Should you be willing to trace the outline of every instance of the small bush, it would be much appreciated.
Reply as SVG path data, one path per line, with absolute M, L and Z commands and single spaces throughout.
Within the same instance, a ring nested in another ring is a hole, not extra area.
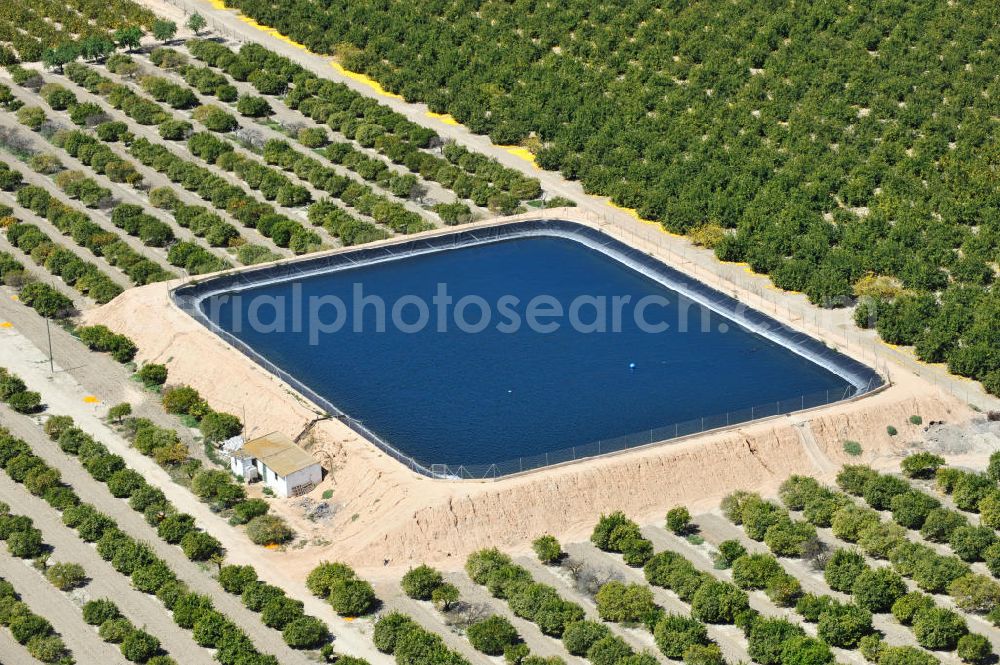
M 168 371 L 165 365 L 150 363 L 146 363 L 138 370 L 136 374 L 140 381 L 148 388 L 152 388 L 164 385 L 167 379 Z
M 593 621 L 585 620 L 568 624 L 565 629 L 562 638 L 564 646 L 570 654 L 584 657 L 591 646 L 602 639 L 611 636 L 611 631 L 606 625 Z
M 495 615 L 486 619 L 470 625 L 466 632 L 468 638 L 473 647 L 485 654 L 494 656 L 503 654 L 505 649 L 518 641 L 519 636 L 516 630 L 509 620 L 501 616 Z
M 838 549 L 831 556 L 824 571 L 824 578 L 831 588 L 835 590 L 850 593 L 855 583 L 862 573 L 869 569 L 863 556 L 856 551 L 844 549 Z
M 626 584 L 616 581 L 610 581 L 601 586 L 595 598 L 599 615 L 603 620 L 621 623 L 638 623 L 649 617 L 656 607 L 653 601 L 652 591 L 644 584 Z
M 992 660 L 993 655 L 991 645 L 988 639 L 981 635 L 971 633 L 962 636 L 958 641 L 956 651 L 959 658 L 964 662 L 973 665 L 984 665 Z
M 656 625 L 654 631 L 654 636 L 657 646 L 663 654 L 669 658 L 676 659 L 682 658 L 686 650 L 693 645 L 707 646 L 710 642 L 707 631 L 706 626 L 697 620 L 681 615 L 671 614 L 663 617 Z
M 855 602 L 861 607 L 871 612 L 876 613 L 888 612 L 897 600 L 903 597 L 907 592 L 907 587 L 901 576 L 889 568 L 865 569 L 855 580 L 852 590 Z
M 851 440 L 843 441 L 843 449 L 846 454 L 853 456 L 859 456 L 863 453 L 863 448 L 859 442 Z
M 685 506 L 677 506 L 668 511 L 666 517 L 666 526 L 672 532 L 678 535 L 684 535 L 690 529 L 691 523 L 691 516 L 688 510 Z
M 832 607 L 821 615 L 817 627 L 817 634 L 819 638 L 832 646 L 850 649 L 855 648 L 861 639 L 872 632 L 872 617 L 869 611 L 855 605 L 839 605 Z
M 563 553 L 560 545 L 558 541 L 554 536 L 546 534 L 539 537 L 533 541 L 532 547 L 536 555 L 541 562 L 547 565 L 552 565 L 556 564 L 561 560 Z
M 944 608 L 935 607 L 922 610 L 915 617 L 913 623 L 913 631 L 919 644 L 926 649 L 935 650 L 953 650 L 957 647 L 959 639 L 968 632 L 965 620 L 955 612 Z
M 746 549 L 738 540 L 727 540 L 720 543 L 718 547 L 719 553 L 715 560 L 716 567 L 722 569 L 730 568 L 736 560 L 748 553 Z
M 80 564 L 60 562 L 52 565 L 45 572 L 46 578 L 57 588 L 62 591 L 67 591 L 81 586 L 86 579 L 86 572 Z
M 452 583 L 442 583 L 433 590 L 431 596 L 431 600 L 435 607 L 442 611 L 448 611 L 454 603 L 458 601 L 460 596 L 459 591 Z
M 898 431 L 894 426 L 890 425 L 886 427 L 886 431 L 889 436 L 896 436 L 898 433 Z
M 411 598 L 419 600 L 430 600 L 434 590 L 443 583 L 443 578 L 440 572 L 426 565 L 421 565 L 408 571 L 403 577 L 401 581 L 401 586 L 405 593 Z
M 246 525 L 246 532 L 251 541 L 259 545 L 280 544 L 289 541 L 295 534 L 281 516 L 266 514 L 252 518 Z

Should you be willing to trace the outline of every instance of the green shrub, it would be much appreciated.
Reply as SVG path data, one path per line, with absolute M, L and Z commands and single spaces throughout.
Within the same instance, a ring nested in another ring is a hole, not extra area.
M 782 519 L 767 529 L 763 541 L 776 556 L 789 557 L 799 557 L 803 556 L 809 543 L 816 541 L 816 528 L 807 522 Z
M 911 490 L 893 497 L 890 504 L 894 522 L 908 529 L 921 529 L 929 513 L 936 508 L 940 507 L 940 501 L 918 490 Z
M 889 436 L 895 436 L 898 434 L 898 430 L 893 426 L 889 424 L 886 428 L 886 431 Z
M 863 449 L 860 443 L 856 441 L 850 440 L 845 440 L 843 443 L 843 449 L 845 453 L 851 456 L 859 456 L 863 453 Z
M 858 465 L 844 465 L 838 473 L 836 480 L 837 484 L 843 491 L 856 496 L 862 496 L 867 485 L 878 478 L 879 474 L 868 466 Z
M 996 532 L 991 528 L 984 526 L 975 527 L 967 525 L 955 529 L 949 538 L 950 547 L 957 556 L 963 560 L 969 562 L 981 561 L 987 548 L 997 542 Z
M 858 535 L 857 541 L 858 545 L 868 556 L 878 559 L 887 559 L 892 551 L 907 541 L 907 531 L 897 524 L 886 522 L 871 525 L 862 530 Z
M 851 542 L 856 542 L 864 529 L 879 523 L 880 519 L 878 513 L 871 509 L 853 505 L 845 505 L 834 513 L 831 522 L 832 531 L 836 537 Z
M 819 496 L 824 492 L 824 488 L 815 479 L 808 476 L 792 475 L 779 486 L 779 495 L 783 504 L 790 510 L 802 511 L 809 501 Z
M 934 607 L 919 611 L 913 620 L 913 632 L 920 646 L 933 650 L 954 650 L 957 646 L 959 639 L 968 632 L 965 621 L 961 616 L 949 609 Z
M 861 607 L 873 613 L 879 613 L 888 612 L 896 602 L 907 593 L 907 587 L 902 578 L 894 571 L 888 568 L 881 568 L 873 569 L 869 568 L 856 577 L 852 590 L 855 602 Z
M 907 456 L 901 463 L 901 469 L 904 475 L 909 478 L 932 478 L 940 467 L 945 464 L 944 458 L 938 455 L 928 452 L 920 452 Z
M 654 630 L 654 636 L 658 649 L 668 658 L 681 659 L 688 648 L 693 645 L 700 645 L 704 646 L 710 643 L 705 625 L 698 621 L 689 617 L 675 614 L 667 614 L 657 623 Z
M 621 638 L 617 636 L 608 636 L 594 643 L 587 652 L 586 657 L 589 662 L 593 665 L 616 665 L 625 658 L 633 655 L 633 651 L 629 645 Z
M 51 565 L 45 572 L 46 578 L 57 588 L 62 591 L 68 591 L 82 585 L 86 578 L 86 573 L 81 565 L 74 563 L 59 562 Z
M 399 612 L 393 611 L 379 617 L 373 628 L 372 639 L 375 647 L 381 652 L 391 654 L 395 652 L 398 639 L 403 634 L 420 627 L 409 617 Z
M 150 363 L 145 363 L 137 372 L 137 376 L 140 380 L 147 388 L 151 388 L 164 385 L 167 379 L 168 371 L 165 365 Z
M 566 626 L 562 636 L 563 644 L 569 653 L 576 656 L 584 656 L 593 644 L 612 635 L 610 630 L 606 625 L 594 621 L 584 620 L 571 623 Z
M 246 524 L 246 532 L 251 541 L 259 545 L 281 544 L 290 540 L 295 534 L 282 517 L 276 515 L 264 514 L 253 518 Z
M 775 576 L 768 580 L 765 592 L 769 599 L 776 605 L 780 607 L 794 607 L 802 594 L 802 588 L 800 582 L 792 575 L 783 573 Z
M 625 538 L 617 546 L 621 553 L 626 564 L 632 567 L 643 567 L 653 555 L 654 551 L 652 542 L 645 538 L 639 537 Z
M 713 624 L 734 624 L 739 616 L 749 610 L 749 601 L 746 593 L 731 583 L 713 580 L 702 584 L 691 601 L 691 616 L 703 622 Z
M 838 549 L 831 556 L 824 570 L 824 577 L 828 585 L 835 590 L 850 593 L 855 583 L 862 573 L 869 569 L 863 556 L 856 551 L 844 549 Z
M 746 549 L 738 540 L 726 540 L 719 543 L 718 547 L 719 553 L 715 561 L 716 567 L 724 569 L 731 567 L 735 561 L 747 553 Z
M 691 516 L 688 510 L 685 506 L 677 506 L 668 511 L 666 517 L 666 526 L 672 532 L 678 535 L 683 535 L 690 529 L 691 523 Z
M 626 584 L 616 581 L 610 581 L 601 586 L 595 598 L 598 613 L 603 620 L 621 623 L 638 623 L 644 621 L 656 608 L 651 590 L 646 585 L 636 584 Z
M 330 633 L 328 627 L 319 619 L 309 616 L 303 616 L 288 623 L 282 630 L 282 636 L 287 645 L 295 649 L 317 649 L 330 641 Z M 337 661 L 343 663 L 343 658 Z
M 356 576 L 354 571 L 347 565 L 342 563 L 324 561 L 315 567 L 308 576 L 306 582 L 307 587 L 313 595 L 324 598 L 329 596 L 335 584 L 344 580 L 352 579 Z
M 442 611 L 448 611 L 454 603 L 458 601 L 460 596 L 459 591 L 452 583 L 442 583 L 435 588 L 431 594 L 431 600 L 435 607 Z
M 426 565 L 422 565 L 411 569 L 402 577 L 401 586 L 408 597 L 420 600 L 430 600 L 434 590 L 443 583 L 443 578 L 440 572 Z
M 733 565 L 733 582 L 742 589 L 749 590 L 755 590 L 764 589 L 772 577 L 783 575 L 785 571 L 780 564 L 772 555 L 764 554 L 748 554 L 736 560 Z
M 800 635 L 787 640 L 782 646 L 780 656 L 781 665 L 827 665 L 834 662 L 834 656 L 829 647 L 823 642 L 815 638 Z
M 985 474 L 973 473 L 965 473 L 956 480 L 952 494 L 953 499 L 957 507 L 961 510 L 972 512 L 977 512 L 980 501 L 997 490 L 997 484 Z
M 953 581 L 969 573 L 969 565 L 956 557 L 933 555 L 919 559 L 916 563 L 913 574 L 913 579 L 921 590 L 931 593 L 943 593 Z
M 622 539 L 634 530 L 634 535 L 639 535 L 637 525 L 625 516 L 623 512 L 618 511 L 608 515 L 602 515 L 594 529 L 590 541 L 601 550 L 610 551 L 618 551 L 616 547 L 616 539 Z
M 915 647 L 909 646 L 887 646 L 881 652 L 879 658 L 878 665 L 939 665 L 938 659 L 932 655 Z
M 495 615 L 468 626 L 466 633 L 467 637 L 474 648 L 488 655 L 502 655 L 505 649 L 519 640 L 519 636 L 516 630 L 509 620 L 499 615 Z
M 725 665 L 725 660 L 718 645 L 714 644 L 706 645 L 692 645 L 687 648 L 683 655 L 683 662 L 687 665 Z
M 817 595 L 809 593 L 802 595 L 798 600 L 795 607 L 795 611 L 806 621 L 810 623 L 816 623 L 823 612 L 827 610 L 834 605 L 840 604 L 834 598 L 828 595 Z
M 962 515 L 955 511 L 945 508 L 936 508 L 929 512 L 919 533 L 924 537 L 932 542 L 943 543 L 948 541 L 955 530 L 960 527 L 968 525 L 968 520 Z
M 958 656 L 963 662 L 975 665 L 984 665 L 992 660 L 993 655 L 991 645 L 988 639 L 981 635 L 971 633 L 962 636 L 958 641 L 956 650 Z
M 980 614 L 988 614 L 1000 605 L 1000 585 L 994 580 L 984 575 L 974 574 L 968 574 L 954 580 L 949 584 L 947 591 L 954 601 L 957 607 L 965 611 Z
M 531 545 L 536 555 L 541 562 L 547 565 L 552 565 L 558 563 L 564 554 L 558 541 L 554 536 L 546 534 L 535 539 Z
M 132 414 L 132 408 L 130 404 L 126 402 L 123 402 L 110 407 L 108 411 L 108 418 L 117 423 L 121 423 L 122 420 Z
M 160 650 L 160 643 L 158 639 L 142 630 L 136 629 L 125 636 L 120 645 L 120 650 L 123 656 L 129 661 L 139 663 L 145 663 Z
M 234 437 L 242 431 L 243 426 L 241 421 L 235 416 L 231 414 L 209 411 L 202 419 L 199 425 L 199 428 L 206 442 L 211 443 L 216 443 Z
M 747 536 L 754 540 L 759 541 L 763 540 L 769 528 L 783 519 L 787 519 L 787 514 L 780 506 L 769 501 L 765 501 L 755 496 L 750 496 L 743 503 L 741 518 L 742 525 Z
M 872 614 L 867 610 L 852 604 L 833 606 L 821 614 L 817 627 L 817 636 L 831 646 L 846 648 L 855 648 L 861 639 L 872 632 Z
M 797 637 L 803 636 L 804 632 L 801 627 L 783 619 L 777 618 L 761 618 L 754 622 L 750 629 L 748 636 L 748 653 L 754 662 L 764 665 L 780 665 L 783 645 Z
M 902 479 L 886 474 L 882 474 L 870 480 L 864 487 L 863 496 L 866 502 L 873 508 L 877 510 L 888 510 L 893 497 L 911 490 L 909 483 Z
M 376 598 L 370 583 L 357 578 L 350 578 L 334 582 L 328 599 L 335 612 L 342 616 L 360 616 L 366 614 L 375 606 Z

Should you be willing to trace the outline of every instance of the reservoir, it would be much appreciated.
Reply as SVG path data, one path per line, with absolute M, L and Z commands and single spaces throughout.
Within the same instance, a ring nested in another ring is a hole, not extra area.
M 231 342 L 396 456 L 440 475 L 467 477 L 497 476 L 837 401 L 870 389 L 881 381 L 866 367 L 617 242 L 607 242 L 594 229 L 549 223 L 522 233 L 509 230 L 491 239 L 463 237 L 426 246 L 414 242 L 394 250 L 348 252 L 332 259 L 296 262 L 215 278 L 178 289 L 174 299 Z

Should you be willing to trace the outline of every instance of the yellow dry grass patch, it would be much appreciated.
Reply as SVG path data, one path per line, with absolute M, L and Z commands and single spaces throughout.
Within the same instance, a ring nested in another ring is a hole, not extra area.
M 455 126 L 459 126 L 460 124 L 452 115 L 445 113 L 446 114 L 435 113 L 429 111 L 425 113 L 426 117 L 438 120 L 447 125 Z
M 339 63 L 331 60 L 331 65 L 339 74 L 363 84 L 369 87 L 380 95 L 390 98 L 399 99 L 403 99 L 402 96 L 388 91 L 383 88 L 379 82 L 366 75 L 348 70 Z
M 531 163 L 536 170 L 541 170 L 536 161 L 534 154 L 526 148 L 514 145 L 502 145 L 498 146 L 510 154 Z

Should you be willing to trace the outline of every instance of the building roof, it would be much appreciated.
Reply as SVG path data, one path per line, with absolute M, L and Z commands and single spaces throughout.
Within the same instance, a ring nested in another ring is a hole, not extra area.
M 314 457 L 295 444 L 289 436 L 279 432 L 273 432 L 264 436 L 252 440 L 245 443 L 239 452 L 244 456 L 254 457 L 260 460 L 269 468 L 280 476 L 287 476 L 293 473 L 309 467 L 318 463 Z

